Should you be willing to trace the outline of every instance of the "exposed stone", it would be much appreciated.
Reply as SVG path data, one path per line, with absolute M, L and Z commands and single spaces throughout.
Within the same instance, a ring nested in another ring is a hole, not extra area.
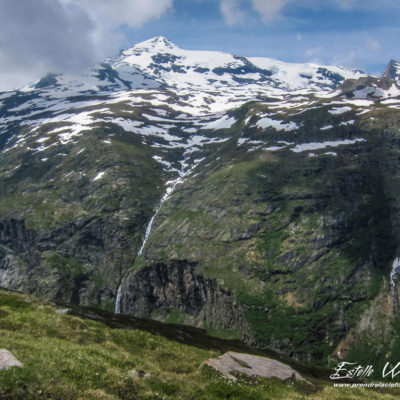
M 145 380 L 150 378 L 151 376 L 150 374 L 145 372 L 146 371 L 138 370 L 132 369 L 134 370 L 130 370 L 127 372 L 127 376 L 134 379 L 137 378 L 143 379 Z
M 230 351 L 219 357 L 214 359 L 210 359 L 206 361 L 206 365 L 208 365 L 221 373 L 229 379 L 236 380 L 236 374 L 244 374 L 250 376 L 256 376 L 264 378 L 271 378 L 275 377 L 283 381 L 293 380 L 296 379 L 301 381 L 305 381 L 303 377 L 289 366 L 278 361 L 264 357 L 246 354 L 238 353 Z
M 131 378 L 137 378 L 139 377 L 139 373 L 134 369 L 133 370 L 129 370 L 127 373 L 127 376 Z
M 57 309 L 56 312 L 57 314 L 64 315 L 69 314 L 71 310 L 67 308 L 63 309 Z
M 162 308 L 172 311 L 177 310 L 206 322 L 210 325 L 225 329 L 233 329 L 241 333 L 244 340 L 251 341 L 251 337 L 240 306 L 236 304 L 233 295 L 218 285 L 215 280 L 207 279 L 195 272 L 196 263 L 191 263 L 184 260 L 177 260 L 166 263 L 157 263 L 127 276 L 122 285 L 121 312 L 139 317 L 148 317 L 155 309 Z
M 0 370 L 7 370 L 13 367 L 23 368 L 23 364 L 16 359 L 10 352 L 4 349 L 3 349 L 1 350 L 0 351 Z

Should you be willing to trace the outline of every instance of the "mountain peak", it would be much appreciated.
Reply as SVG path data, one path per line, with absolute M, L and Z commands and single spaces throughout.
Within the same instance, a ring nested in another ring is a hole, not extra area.
M 398 82 L 400 79 L 400 63 L 397 61 L 392 59 L 390 61 L 382 75 L 382 77 L 391 79 Z
M 168 39 L 163 36 L 158 36 L 142 42 L 135 45 L 132 49 L 139 50 L 137 49 L 145 50 L 161 52 L 164 51 L 168 51 L 180 48 L 177 46 Z

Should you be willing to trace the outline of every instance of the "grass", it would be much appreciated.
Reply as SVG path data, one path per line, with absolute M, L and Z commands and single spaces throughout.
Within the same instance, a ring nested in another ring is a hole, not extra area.
M 69 399 L 139 400 L 144 399 L 235 399 L 239 400 L 284 399 L 391 399 L 396 398 L 389 394 L 381 394 L 363 389 L 335 389 L 329 384 L 317 381 L 314 389 L 298 383 L 283 383 L 275 379 L 240 379 L 235 383 L 223 378 L 216 372 L 203 364 L 208 358 L 220 355 L 217 351 L 201 349 L 181 344 L 138 330 L 112 329 L 98 322 L 58 313 L 53 306 L 39 302 L 27 296 L 0 291 L 0 327 L 1 347 L 11 351 L 24 365 L 22 369 L 15 368 L 0 372 L 0 400 Z M 151 374 L 148 379 L 139 378 L 144 373 Z

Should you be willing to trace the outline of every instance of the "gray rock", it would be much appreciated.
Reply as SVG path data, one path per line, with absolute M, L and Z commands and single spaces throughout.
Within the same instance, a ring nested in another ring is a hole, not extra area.
M 139 377 L 139 373 L 134 369 L 133 370 L 129 370 L 127 373 L 128 377 L 133 378 L 137 378 Z
M 17 360 L 9 351 L 2 349 L 4 350 L 0 350 L 0 370 L 7 370 L 11 368 L 12 367 L 17 367 L 21 368 L 23 367 L 22 363 Z
M 69 314 L 71 310 L 67 308 L 63 309 L 58 309 L 57 308 L 56 313 L 61 315 L 65 315 Z
M 148 318 L 154 310 L 162 308 L 170 310 L 178 310 L 195 319 L 202 321 L 206 321 L 209 325 L 224 329 L 233 329 L 240 333 L 243 340 L 251 343 L 252 339 L 249 334 L 249 329 L 243 315 L 241 307 L 236 304 L 233 294 L 222 287 L 214 280 L 206 278 L 196 272 L 196 264 L 185 260 L 174 260 L 167 263 L 157 263 L 148 266 L 137 272 L 131 272 L 122 282 L 121 311 L 126 314 L 144 318 Z
M 134 369 L 127 371 L 128 378 L 129 377 L 134 379 L 137 378 L 143 379 L 145 380 L 150 378 L 151 376 L 150 374 L 145 372 L 141 370 L 138 371 Z
M 295 379 L 307 382 L 300 374 L 289 366 L 278 361 L 264 357 L 246 354 L 238 353 L 230 351 L 219 357 L 214 359 L 210 359 L 206 361 L 206 365 L 210 366 L 221 373 L 229 379 L 236 380 L 235 373 L 239 373 L 251 376 L 257 376 L 265 378 L 270 378 L 275 377 L 283 381 L 286 381 Z

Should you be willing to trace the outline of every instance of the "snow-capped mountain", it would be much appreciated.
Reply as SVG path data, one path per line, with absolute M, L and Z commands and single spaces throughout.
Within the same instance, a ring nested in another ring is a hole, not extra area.
M 338 87 L 345 79 L 357 79 L 366 75 L 361 72 L 334 66 L 321 66 L 313 64 L 292 64 L 266 58 L 247 58 L 217 51 L 198 51 L 184 50 L 160 36 L 136 45 L 125 51 L 115 60 L 110 59 L 97 67 L 89 74 L 80 76 L 58 75 L 49 75 L 24 90 L 27 91 L 36 90 L 40 97 L 52 98 L 69 97 L 86 94 L 108 94 L 135 89 L 156 89 L 161 87 L 175 93 L 175 103 L 187 105 L 181 109 L 199 114 L 222 112 L 251 100 L 274 97 L 280 99 L 289 94 L 295 95 L 325 92 Z
M 78 76 L 66 74 L 49 74 L 33 84 L 23 88 L 23 91 L 29 91 L 41 89 L 53 94 L 62 92 L 62 96 L 72 95 L 80 93 L 111 92 L 140 88 L 158 88 L 160 85 L 141 71 L 133 66 L 126 68 L 121 67 L 118 71 L 106 62 L 93 69 L 91 73 Z
M 226 139 L 203 134 L 229 128 L 237 121 L 230 114 L 249 100 L 269 105 L 269 115 L 260 114 L 256 117 L 262 121 L 256 126 L 271 126 L 285 131 L 288 126 L 297 127 L 298 123 L 287 122 L 288 117 L 328 103 L 332 99 L 336 99 L 335 104 L 345 107 L 361 107 L 360 112 L 374 103 L 370 96 L 377 99 L 398 96 L 399 90 L 394 82 L 398 64 L 392 61 L 384 73 L 394 78 L 380 83 L 378 78 L 370 77 L 360 72 L 338 67 L 329 67 L 310 64 L 289 64 L 266 58 L 246 58 L 216 51 L 196 51 L 184 50 L 160 36 L 136 45 L 125 51 L 115 60 L 107 60 L 88 74 L 80 76 L 49 75 L 24 90 L 0 94 L 0 143 L 5 151 L 15 148 L 27 148 L 36 152 L 42 152 L 58 143 L 65 145 L 75 142 L 86 131 L 95 127 L 117 127 L 140 136 L 154 147 L 183 149 L 194 157 L 199 149 Z M 271 148 L 283 146 L 269 143 Z M 171 162 L 167 155 L 163 161 Z M 344 80 L 346 85 L 338 88 Z M 123 108 L 126 112 L 114 111 Z M 354 100 L 360 97 L 367 100 Z
M 355 79 L 366 75 L 359 71 L 355 71 L 339 67 L 326 67 L 313 64 L 297 64 L 285 63 L 266 58 L 248 58 L 216 51 L 197 51 L 183 50 L 164 37 L 160 36 L 138 44 L 127 50 L 123 51 L 119 59 L 111 65 L 116 70 L 129 66 L 134 66 L 170 87 L 181 89 L 195 89 L 210 90 L 228 86 L 235 87 L 257 85 L 261 88 L 276 88 L 288 91 L 303 89 L 331 89 L 337 87 L 343 80 L 351 78 Z
M 167 320 L 168 313 L 179 312 L 186 323 L 239 331 L 238 336 L 249 342 L 257 334 L 257 342 L 305 359 L 314 354 L 330 354 L 344 337 L 363 308 L 382 287 L 383 299 L 394 298 L 400 277 L 394 261 L 389 285 L 382 282 L 395 258 L 399 232 L 392 233 L 400 223 L 398 198 L 400 90 L 398 84 L 398 64 L 392 61 L 382 79 L 339 67 L 285 63 L 265 58 L 246 58 L 219 52 L 185 51 L 160 36 L 123 51 L 116 60 L 109 60 L 83 76 L 49 75 L 24 90 L 0 93 L 0 286 L 79 303 L 97 305 L 120 312 Z M 286 317 L 287 329 L 279 331 L 282 315 Z

